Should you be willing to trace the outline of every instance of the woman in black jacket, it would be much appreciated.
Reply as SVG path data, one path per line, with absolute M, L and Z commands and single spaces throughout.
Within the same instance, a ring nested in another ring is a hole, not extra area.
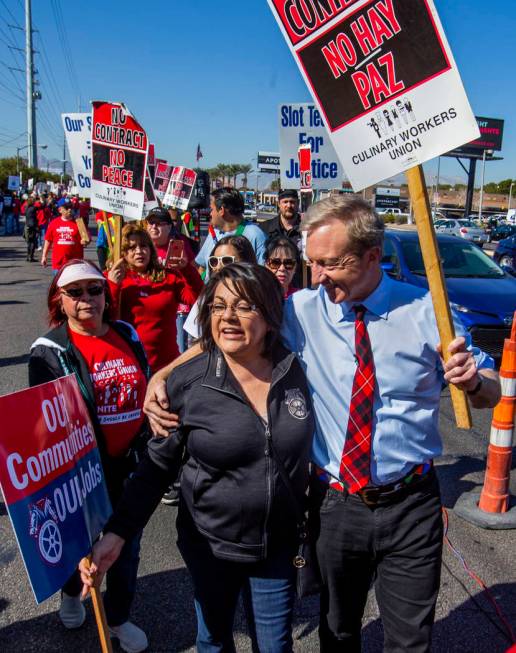
M 106 282 L 100 270 L 91 263 L 81 260 L 72 260 L 60 269 L 50 286 L 48 296 L 49 319 L 52 329 L 32 345 L 29 363 L 29 381 L 31 386 L 47 382 L 71 373 L 75 373 L 94 426 L 110 500 L 114 506 L 122 492 L 124 482 L 136 466 L 137 450 L 146 447 L 145 422 L 142 408 L 148 376 L 148 366 L 143 348 L 134 329 L 125 322 L 109 322 L 111 298 Z M 148 645 L 145 633 L 129 620 L 129 612 L 134 595 L 138 568 L 141 531 L 136 531 L 127 540 L 117 562 L 108 573 L 105 603 L 108 624 L 112 635 L 117 637 L 123 650 L 133 653 L 144 650 Z M 86 614 L 80 599 L 82 584 L 79 575 L 76 571 L 63 587 L 59 615 L 65 628 L 78 628 L 84 622 Z
M 108 533 L 94 546 L 92 571 L 105 572 L 126 540 L 145 525 L 170 481 L 175 477 L 184 460 L 177 526 L 179 547 L 194 582 L 198 624 L 197 647 L 198 651 L 234 651 L 232 628 L 236 604 L 241 588 L 250 585 L 259 651 L 283 652 L 292 650 L 291 622 L 295 582 L 293 561 L 298 543 L 296 507 L 302 505 L 308 481 L 308 467 L 314 424 L 305 377 L 297 358 L 281 346 L 278 339 L 282 316 L 282 291 L 273 274 L 261 266 L 238 263 L 226 266 L 210 280 L 202 297 L 199 316 L 203 353 L 173 370 L 167 384 L 171 409 L 180 415 L 181 427 L 165 438 L 154 438 L 148 444 L 148 456 L 140 463 L 106 529 Z M 86 586 L 91 584 L 91 576 L 81 567 Z

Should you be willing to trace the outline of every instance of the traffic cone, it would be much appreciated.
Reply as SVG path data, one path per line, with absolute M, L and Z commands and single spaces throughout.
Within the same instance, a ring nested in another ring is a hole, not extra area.
M 515 312 L 510 339 L 505 340 L 500 371 L 502 398 L 495 408 L 493 414 L 487 458 L 487 466 L 484 484 L 480 497 L 479 508 L 484 511 L 491 513 L 505 513 L 509 506 L 509 489 L 516 400 L 516 314 Z
M 516 402 L 516 313 L 515 311 L 510 338 L 505 340 L 500 371 L 502 398 L 494 409 L 487 456 L 487 463 L 484 484 L 481 492 L 469 492 L 462 495 L 457 501 L 453 511 L 462 518 L 482 528 L 495 529 L 516 529 L 516 506 L 510 506 L 509 490 Z

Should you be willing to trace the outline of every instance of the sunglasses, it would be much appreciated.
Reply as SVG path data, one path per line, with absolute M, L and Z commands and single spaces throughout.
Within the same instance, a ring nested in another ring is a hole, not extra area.
M 225 266 L 235 262 L 235 256 L 229 255 L 223 256 L 210 256 L 208 259 L 208 264 L 210 268 L 215 269 L 221 264 Z
M 293 270 L 296 265 L 296 261 L 293 259 L 272 258 L 267 261 L 267 265 L 273 270 L 277 270 L 283 265 L 288 270 Z
M 152 226 L 162 227 L 165 226 L 172 226 L 171 222 L 156 220 L 147 220 L 147 223 Z
M 67 290 L 61 289 L 61 293 L 69 297 L 74 299 L 78 299 L 82 297 L 85 292 L 91 297 L 99 296 L 104 293 L 104 285 L 94 285 L 96 286 L 91 286 L 85 289 L 81 288 L 71 288 Z

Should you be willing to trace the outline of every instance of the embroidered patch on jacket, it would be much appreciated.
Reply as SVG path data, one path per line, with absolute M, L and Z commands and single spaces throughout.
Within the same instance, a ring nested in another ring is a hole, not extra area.
M 308 411 L 305 398 L 301 391 L 297 389 L 286 390 L 285 397 L 285 402 L 291 415 L 297 419 L 306 419 L 308 415 Z

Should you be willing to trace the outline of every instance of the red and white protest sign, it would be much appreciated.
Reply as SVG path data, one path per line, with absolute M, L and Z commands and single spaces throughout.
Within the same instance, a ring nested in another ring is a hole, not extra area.
M 298 149 L 298 153 L 300 176 L 300 191 L 306 191 L 311 190 L 312 186 L 311 163 L 311 145 L 301 145 Z
M 170 179 L 172 173 L 173 167 L 163 160 L 159 160 L 156 165 L 154 183 L 154 188 L 157 196 L 160 201 L 163 201 L 165 194 L 167 190 Z
M 107 492 L 99 453 L 91 420 L 74 374 L 32 388 L 0 397 L 0 410 L 3 417 L 2 434 L 0 441 L 0 481 L 5 501 L 36 600 L 41 602 L 59 590 L 71 575 L 82 557 L 88 553 L 111 514 L 111 507 Z
M 268 0 L 304 78 L 322 115 L 336 151 L 354 189 L 358 190 L 417 165 L 478 137 L 478 128 L 469 104 L 455 63 L 432 0 L 283 0 Z
M 163 200 L 163 204 L 170 207 L 185 210 L 187 209 L 197 176 L 195 171 L 181 166 L 178 166 L 173 168 L 169 183 Z
M 148 141 L 146 132 L 123 104 L 95 101 L 93 107 L 92 150 L 92 182 L 91 203 L 94 207 L 126 218 L 141 219 L 144 205 L 144 188 L 147 166 Z

